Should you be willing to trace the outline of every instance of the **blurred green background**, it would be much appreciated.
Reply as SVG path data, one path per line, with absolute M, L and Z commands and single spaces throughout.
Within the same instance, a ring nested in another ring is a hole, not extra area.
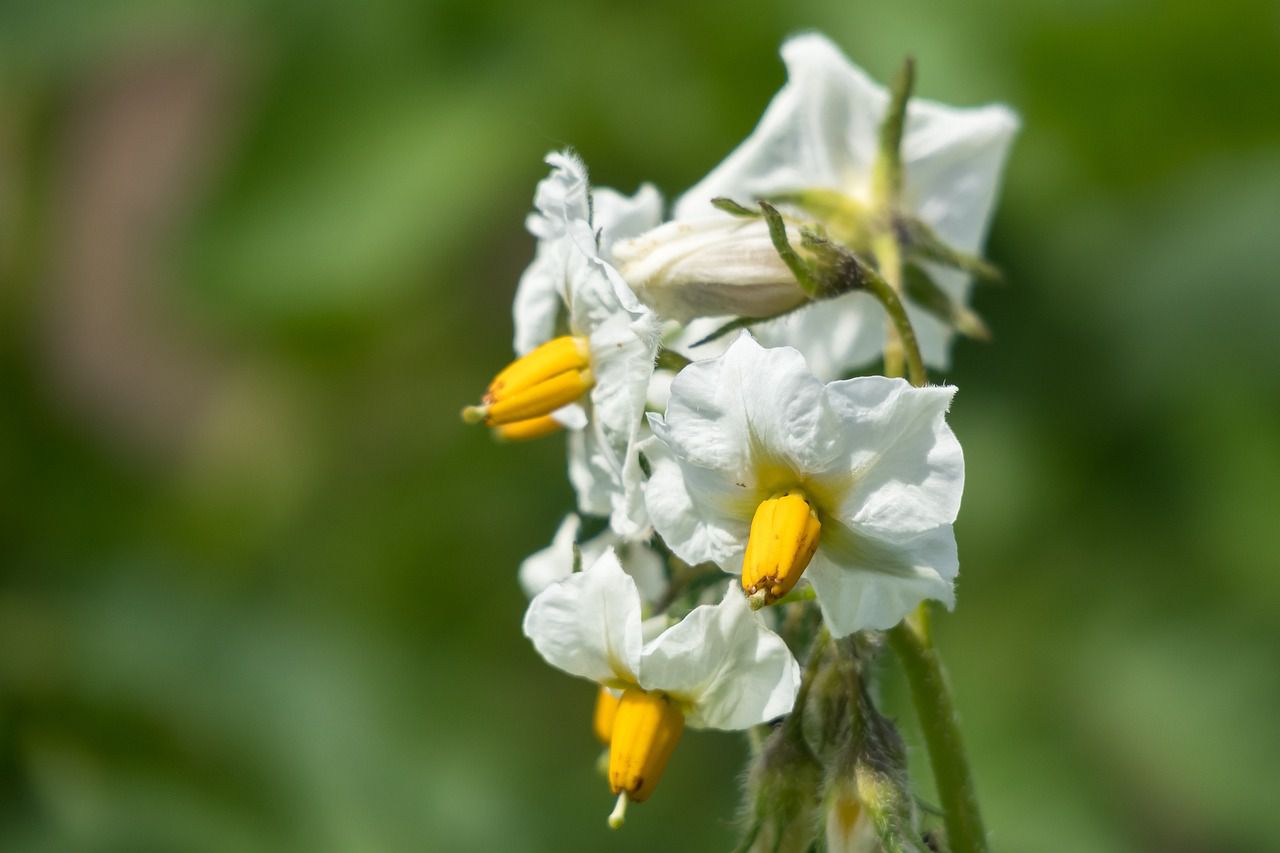
M 968 455 L 959 609 L 940 626 L 996 851 L 1255 851 L 1280 848 L 1275 820 L 1280 743 L 1280 286 L 1280 8 L 1273 2 L 897 2 L 550 4 L 443 2 L 5 2 L 0 31 L 0 849 L 19 851 L 728 850 L 744 743 L 735 735 L 686 736 L 658 795 L 612 836 L 588 724 L 594 689 L 543 666 L 521 635 L 517 561 L 546 542 L 570 500 L 559 440 L 502 447 L 457 418 L 510 353 L 509 298 L 533 247 L 522 226 L 546 150 L 574 144 L 602 184 L 630 191 L 647 178 L 674 198 L 742 139 L 785 77 L 775 51 L 788 32 L 819 27 L 881 80 L 913 52 L 922 95 L 963 105 L 1005 100 L 1024 117 L 988 249 L 1012 283 L 976 295 L 996 342 L 956 346 L 954 424 Z M 891 678 L 886 699 L 902 721 L 929 800 L 920 740 Z

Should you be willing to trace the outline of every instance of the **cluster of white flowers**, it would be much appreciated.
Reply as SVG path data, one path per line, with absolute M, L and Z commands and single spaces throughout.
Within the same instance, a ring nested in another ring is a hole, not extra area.
M 977 257 L 1016 120 L 1005 107 L 962 109 L 911 100 L 899 133 L 901 190 L 887 199 L 876 177 L 891 97 L 820 35 L 802 35 L 783 45 L 789 79 L 749 138 L 675 203 L 667 222 L 658 191 L 646 184 L 633 197 L 590 186 L 584 164 L 570 151 L 550 154 L 551 174 L 538 185 L 528 227 L 537 239 L 536 258 L 520 280 L 514 307 L 516 361 L 496 376 L 481 401 L 463 414 L 511 440 L 569 431 L 569 472 L 580 515 L 608 520 L 588 539 L 579 513 L 567 516 L 550 546 L 525 560 L 518 577 L 531 598 L 523 630 L 549 664 L 601 685 L 595 729 L 610 748 L 609 781 L 622 806 L 649 797 L 683 728 L 746 729 L 789 713 L 802 679 L 771 604 L 815 599 L 831 637 L 891 628 L 927 598 L 953 606 L 958 563 L 953 528 L 965 480 L 962 450 L 945 419 L 955 387 L 914 387 L 903 379 L 871 375 L 844 378 L 877 359 L 894 333 L 882 304 L 839 264 L 821 265 L 833 252 L 883 268 L 877 239 L 888 235 L 899 257 L 924 279 L 923 291 L 895 282 L 926 364 L 946 368 L 951 335 L 974 317 L 967 305 L 971 273 L 985 271 Z M 821 293 L 797 280 L 796 260 L 826 275 Z M 742 578 L 719 593 L 707 564 Z M 736 332 L 697 343 L 714 330 Z

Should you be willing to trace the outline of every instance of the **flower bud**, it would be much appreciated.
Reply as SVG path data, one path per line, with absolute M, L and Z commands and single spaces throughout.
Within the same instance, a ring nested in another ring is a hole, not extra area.
M 775 249 L 764 220 L 714 216 L 708 219 L 671 221 L 638 237 L 616 243 L 613 248 L 615 266 L 640 299 L 659 314 L 682 322 L 698 317 L 717 316 L 768 317 L 794 309 L 809 299 Z M 787 232 L 794 246 L 802 242 L 798 231 L 788 227 Z
M 831 853 L 879 853 L 882 849 L 870 812 L 859 796 L 857 782 L 852 779 L 841 779 L 829 786 L 826 796 L 825 836 L 827 850 Z

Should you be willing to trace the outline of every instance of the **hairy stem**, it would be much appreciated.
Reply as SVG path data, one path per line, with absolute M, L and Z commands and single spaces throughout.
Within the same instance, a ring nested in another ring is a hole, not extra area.
M 903 290 L 901 251 L 895 234 L 890 229 L 873 239 L 873 252 L 879 272 L 900 304 Z M 907 353 L 905 341 L 909 335 L 914 345 L 914 331 L 906 321 L 907 333 L 902 330 L 903 323 L 894 315 L 893 310 L 884 297 L 876 293 L 890 315 L 887 322 L 884 356 L 885 375 L 892 377 L 903 376 Z M 924 384 L 913 379 L 912 384 Z
M 942 807 L 949 846 L 952 853 L 985 853 L 988 849 L 973 779 L 961 739 L 958 717 L 944 668 L 930 636 L 927 603 L 922 603 L 916 614 L 906 619 L 887 633 L 888 639 L 905 672 L 925 740 Z
M 901 360 L 897 364 L 897 372 L 891 371 L 890 356 L 905 358 L 907 379 L 918 388 L 928 383 L 927 375 L 914 330 L 898 291 L 884 274 L 890 265 L 885 263 L 877 248 L 877 262 L 880 267 L 880 274 L 868 276 L 866 287 L 881 303 L 888 314 L 891 325 L 885 350 L 886 376 L 902 375 Z M 892 242 L 896 259 L 897 245 L 891 234 L 886 242 Z M 901 265 L 897 264 L 892 266 L 900 279 Z M 892 348 L 892 344 L 897 344 L 897 349 Z

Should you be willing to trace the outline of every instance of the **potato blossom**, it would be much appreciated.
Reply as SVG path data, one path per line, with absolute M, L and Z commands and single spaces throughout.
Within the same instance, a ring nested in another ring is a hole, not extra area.
M 728 572 L 741 573 L 743 589 L 760 606 L 786 596 L 803 574 L 813 587 L 827 623 L 835 637 L 864 629 L 889 629 L 926 597 L 952 605 L 958 564 L 953 528 L 963 489 L 964 468 L 961 447 L 944 419 L 955 389 L 951 387 L 914 388 L 902 379 L 862 377 L 824 384 L 809 371 L 801 354 L 793 348 L 764 349 L 744 332 L 720 358 L 689 364 L 674 380 L 665 416 L 649 414 L 653 435 L 640 446 L 653 469 L 645 496 L 652 524 L 673 552 L 688 563 L 714 562 Z

